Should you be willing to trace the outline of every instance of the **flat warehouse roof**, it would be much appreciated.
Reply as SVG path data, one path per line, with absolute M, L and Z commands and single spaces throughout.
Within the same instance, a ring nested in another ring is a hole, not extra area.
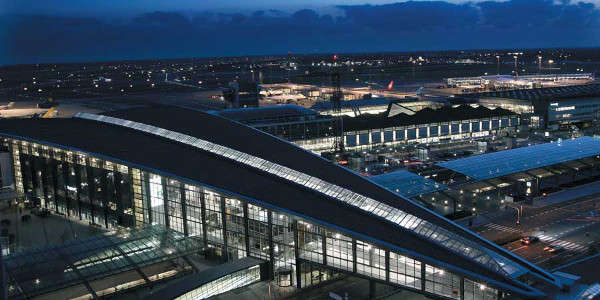
M 565 140 L 558 142 L 548 143 L 481 155 L 474 156 L 437 164 L 438 166 L 446 168 L 465 175 L 476 180 L 484 180 L 512 174 L 529 170 L 593 156 L 600 155 L 600 139 L 591 137 L 580 137 L 580 138 Z
M 447 187 L 434 181 L 408 171 L 401 170 L 371 177 L 371 180 L 399 194 L 409 198 L 440 190 L 446 189 Z

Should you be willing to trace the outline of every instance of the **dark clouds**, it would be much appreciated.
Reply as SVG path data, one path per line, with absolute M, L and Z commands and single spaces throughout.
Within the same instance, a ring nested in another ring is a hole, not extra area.
M 366 6 L 347 6 L 341 7 L 346 13 L 346 15 L 352 23 L 386 31 L 394 31 L 417 30 L 422 31 L 433 30 L 437 30 L 445 28 L 466 28 L 478 26 L 478 11 L 477 7 L 470 4 L 457 5 L 439 1 L 425 2 L 416 2 L 411 1 L 407 2 L 376 6 L 364 5 Z
M 445 2 L 407 2 L 383 5 L 338 6 L 340 14 L 330 15 L 306 9 L 290 13 L 274 10 L 257 11 L 249 14 L 208 12 L 197 13 L 159 12 L 148 13 L 124 20 L 110 20 L 111 15 L 101 19 L 72 17 L 30 16 L 5 16 L 0 19 L 1 30 L 0 63 L 5 64 L 44 62 L 107 60 L 180 57 L 227 56 L 293 52 L 300 53 L 434 50 L 480 48 L 569 47 L 598 46 L 600 41 L 600 11 L 591 4 L 564 2 L 560 4 L 543 0 L 513 0 L 506 2 L 487 2 L 456 4 Z

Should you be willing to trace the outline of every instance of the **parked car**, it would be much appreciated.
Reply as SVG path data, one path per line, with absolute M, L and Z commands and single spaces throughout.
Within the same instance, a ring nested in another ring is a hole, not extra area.
M 551 253 L 559 253 L 565 250 L 564 247 L 556 245 L 549 245 L 545 247 L 544 246 L 544 251 Z
M 525 236 L 520 239 L 521 244 L 526 245 L 532 244 L 540 240 L 539 239 L 539 238 L 535 236 Z

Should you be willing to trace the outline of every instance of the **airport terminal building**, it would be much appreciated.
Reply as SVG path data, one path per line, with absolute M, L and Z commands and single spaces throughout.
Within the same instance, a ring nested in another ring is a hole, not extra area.
M 581 85 L 501 91 L 488 92 L 469 94 L 463 95 L 468 99 L 476 99 L 475 101 L 481 105 L 490 108 L 503 108 L 522 115 L 524 119 L 531 118 L 531 125 L 538 123 L 546 128 L 557 127 L 561 125 L 582 124 L 590 124 L 594 121 L 600 119 L 600 84 L 587 84 Z
M 385 146 L 394 146 L 403 144 L 420 143 L 427 144 L 494 136 L 502 136 L 517 130 L 521 123 L 520 115 L 505 109 L 490 109 L 481 106 L 476 108 L 466 105 L 462 105 L 455 107 L 448 106 L 435 109 L 425 108 L 407 115 L 408 109 L 401 113 L 394 113 L 390 104 L 387 114 L 373 115 L 366 114 L 355 118 L 345 117 L 343 122 L 344 132 L 343 142 L 345 150 L 362 150 Z M 339 129 L 339 120 L 331 116 L 319 115 L 314 111 L 295 105 L 282 105 L 276 106 L 245 109 L 233 109 L 210 112 L 216 115 L 239 122 L 289 141 L 305 149 L 318 153 L 330 151 L 334 141 L 333 137 Z
M 9 153 L 12 159 L 16 191 L 39 200 L 41 206 L 55 213 L 107 228 L 143 228 L 149 225 L 167 228 L 198 242 L 198 251 L 230 261 L 251 257 L 268 262 L 270 278 L 300 288 L 311 286 L 342 273 L 406 289 L 435 298 L 462 299 L 543 298 L 560 290 L 563 284 L 557 277 L 442 217 L 418 204 L 371 181 L 283 140 L 250 127 L 212 114 L 169 106 L 159 106 L 118 111 L 97 115 L 81 113 L 69 119 L 9 119 L 0 121 L 1 152 Z

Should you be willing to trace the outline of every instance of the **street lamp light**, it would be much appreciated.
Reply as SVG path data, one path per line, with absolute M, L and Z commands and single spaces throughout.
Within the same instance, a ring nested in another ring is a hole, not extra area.
M 520 218 L 522 214 L 523 208 L 523 207 L 521 204 L 519 207 L 515 207 L 508 205 L 506 206 L 517 210 L 517 218 L 516 225 L 519 226 L 520 226 L 521 222 L 520 223 Z

